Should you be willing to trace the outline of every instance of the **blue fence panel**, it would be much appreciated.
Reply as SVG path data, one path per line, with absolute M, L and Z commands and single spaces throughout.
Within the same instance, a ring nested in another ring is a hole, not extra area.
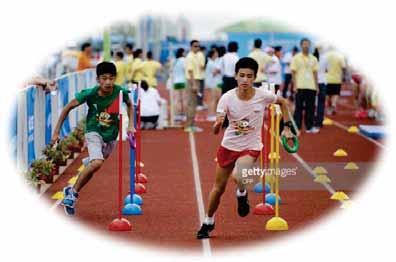
M 27 89 L 26 93 L 26 97 L 27 121 L 27 135 L 28 139 L 27 144 L 27 158 L 28 166 L 30 166 L 36 155 L 35 153 L 34 136 L 34 126 L 35 122 L 34 109 L 34 105 L 36 93 L 36 88 L 32 87 Z
M 51 111 L 52 96 L 49 92 L 45 97 L 45 144 L 49 144 L 51 142 L 52 132 L 52 109 Z
M 57 81 L 58 89 L 59 89 L 58 96 L 58 105 L 59 111 L 60 113 L 67 104 L 68 104 L 69 100 L 69 81 L 68 77 L 63 77 Z M 68 135 L 71 131 L 70 126 L 69 117 L 66 117 L 60 132 L 61 139 Z

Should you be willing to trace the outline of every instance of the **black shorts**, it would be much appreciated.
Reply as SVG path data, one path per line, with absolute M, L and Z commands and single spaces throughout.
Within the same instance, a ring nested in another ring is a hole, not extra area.
M 340 95 L 341 85 L 342 84 L 327 84 L 327 95 Z

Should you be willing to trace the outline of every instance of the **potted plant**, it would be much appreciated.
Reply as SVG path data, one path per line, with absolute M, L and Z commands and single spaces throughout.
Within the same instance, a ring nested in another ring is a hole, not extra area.
M 84 128 L 82 126 L 78 125 L 73 131 L 71 134 L 71 136 L 75 137 L 77 140 L 81 148 L 82 146 L 83 148 L 84 142 Z
M 55 170 L 54 168 L 55 166 L 51 160 L 43 159 L 37 159 L 32 162 L 30 172 L 30 177 L 31 177 L 33 181 L 42 181 L 48 184 L 53 183 L 53 178 L 55 174 Z
M 81 147 L 79 142 L 75 136 L 73 136 L 73 134 L 68 135 L 70 136 L 65 137 L 64 141 L 68 150 L 74 153 L 81 152 Z
M 57 173 L 59 173 L 59 166 L 65 166 L 67 163 L 68 156 L 68 152 L 67 151 L 63 151 L 60 145 L 58 143 L 55 147 L 53 144 L 50 144 L 46 146 L 46 147 L 43 151 L 44 155 L 46 156 L 47 160 L 52 160 L 56 167 Z

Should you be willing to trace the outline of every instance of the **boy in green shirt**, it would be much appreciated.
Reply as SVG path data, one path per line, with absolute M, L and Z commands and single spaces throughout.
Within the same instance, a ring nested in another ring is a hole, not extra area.
M 127 106 L 127 112 L 129 121 L 127 129 L 127 132 L 135 132 L 134 126 L 133 107 L 128 95 L 128 91 L 120 86 L 114 84 L 116 77 L 116 68 L 114 64 L 109 62 L 102 62 L 97 65 L 96 70 L 98 85 L 88 89 L 85 89 L 75 95 L 74 99 L 66 105 L 61 114 L 54 130 L 52 141 L 54 143 L 59 140 L 60 129 L 65 119 L 71 110 L 80 105 L 86 103 L 89 109 L 86 118 L 85 137 L 87 144 L 89 156 L 89 163 L 80 174 L 74 186 L 68 186 L 64 188 L 64 198 L 62 202 L 66 214 L 71 215 L 75 215 L 75 204 L 80 191 L 92 177 L 96 171 L 98 171 L 115 146 L 119 130 L 119 124 L 118 113 L 111 109 L 118 103 L 118 97 L 121 90 L 123 94 L 123 101 Z

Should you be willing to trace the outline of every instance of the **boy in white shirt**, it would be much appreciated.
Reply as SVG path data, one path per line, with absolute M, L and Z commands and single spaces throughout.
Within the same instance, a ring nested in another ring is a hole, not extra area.
M 248 202 L 248 198 L 247 191 L 241 177 L 241 168 L 252 168 L 263 146 L 261 142 L 261 130 L 265 108 L 269 104 L 276 103 L 281 105 L 285 124 L 285 128 L 282 134 L 289 138 L 293 136 L 290 129 L 291 125 L 287 112 L 288 108 L 287 104 L 287 100 L 261 88 L 253 88 L 253 84 L 257 75 L 258 65 L 254 58 L 244 57 L 239 60 L 235 66 L 235 78 L 237 83 L 237 87 L 229 91 L 222 96 L 217 107 L 217 118 L 213 128 L 214 134 L 218 134 L 223 124 L 226 114 L 230 123 L 226 130 L 217 154 L 217 162 L 215 183 L 209 197 L 207 215 L 200 229 L 197 233 L 197 239 L 209 238 L 209 234 L 214 228 L 214 214 L 219 205 L 221 197 L 225 190 L 229 176 L 236 168 L 235 177 L 238 187 L 236 193 L 238 201 L 238 214 L 242 217 L 246 216 L 249 212 L 250 208 Z

